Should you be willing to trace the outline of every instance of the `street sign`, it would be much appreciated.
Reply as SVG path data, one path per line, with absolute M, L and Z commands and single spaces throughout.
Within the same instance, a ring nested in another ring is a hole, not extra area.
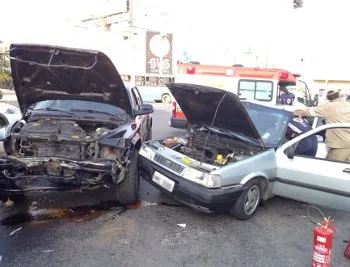
M 156 32 L 148 31 L 146 34 L 146 73 L 159 74 L 172 74 L 172 34 L 163 34 Z

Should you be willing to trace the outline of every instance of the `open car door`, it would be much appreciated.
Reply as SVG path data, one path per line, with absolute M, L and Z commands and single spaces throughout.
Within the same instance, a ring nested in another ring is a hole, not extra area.
M 350 162 L 331 161 L 324 158 L 311 157 L 295 155 L 294 152 L 300 140 L 324 130 L 332 128 L 345 128 L 350 129 L 350 123 L 337 123 L 322 126 L 305 133 L 286 143 L 276 151 L 277 174 L 275 179 L 273 179 L 272 192 L 273 194 L 312 204 L 323 206 L 345 211 L 350 211 Z

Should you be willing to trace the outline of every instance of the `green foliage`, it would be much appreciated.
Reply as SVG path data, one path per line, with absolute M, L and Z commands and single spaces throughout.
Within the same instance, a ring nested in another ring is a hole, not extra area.
M 10 62 L 8 58 L 4 55 L 1 55 L 0 53 L 0 81 L 9 81 L 11 80 L 10 67 Z

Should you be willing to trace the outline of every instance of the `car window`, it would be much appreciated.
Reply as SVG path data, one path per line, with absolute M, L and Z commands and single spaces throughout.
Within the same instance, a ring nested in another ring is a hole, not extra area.
M 297 101 L 298 102 L 303 104 L 307 106 L 310 106 L 311 102 L 311 97 L 309 93 L 309 91 L 305 83 L 297 81 L 299 82 L 296 84 L 292 84 L 286 85 L 287 90 L 291 93 L 293 93 Z
M 139 107 L 139 103 L 135 94 L 134 90 L 131 91 L 134 104 L 134 108 L 135 108 Z
M 346 159 L 347 158 L 339 159 L 327 159 L 327 156 L 330 149 L 327 145 L 325 141 L 324 142 L 325 138 L 321 141 L 318 137 L 317 147 L 317 152 L 315 156 L 311 156 L 298 153 L 295 152 L 295 156 L 304 157 L 333 161 L 350 163 L 350 158 Z M 306 137 L 302 139 L 297 143 L 293 145 L 293 148 L 296 149 L 300 146 L 298 145 L 308 138 L 312 136 L 320 137 L 318 136 L 325 134 L 325 130 L 323 130 L 317 132 L 313 135 Z M 350 128 L 332 128 L 331 131 L 341 132 L 344 131 L 350 132 Z M 312 140 L 308 140 L 305 144 L 310 142 Z M 304 143 L 302 147 L 305 147 Z M 328 131 L 330 130 L 329 128 Z
M 143 101 L 140 93 L 137 87 L 135 87 L 134 90 L 135 95 L 138 103 L 139 105 L 143 104 Z
M 262 101 L 269 101 L 272 99 L 273 87 L 273 83 L 270 81 L 265 81 L 245 80 L 240 80 L 239 83 L 238 89 L 240 98 L 254 99 Z
M 283 143 L 289 120 L 291 116 L 292 116 L 290 112 L 280 109 L 271 108 L 255 104 L 248 102 L 243 102 L 243 104 L 255 126 L 261 137 L 266 147 L 277 147 Z

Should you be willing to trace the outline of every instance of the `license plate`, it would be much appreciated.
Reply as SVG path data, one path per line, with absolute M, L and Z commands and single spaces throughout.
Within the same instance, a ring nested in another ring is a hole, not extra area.
M 158 172 L 156 170 L 153 175 L 152 180 L 160 186 L 167 190 L 167 191 L 172 192 L 174 188 L 175 182 Z

